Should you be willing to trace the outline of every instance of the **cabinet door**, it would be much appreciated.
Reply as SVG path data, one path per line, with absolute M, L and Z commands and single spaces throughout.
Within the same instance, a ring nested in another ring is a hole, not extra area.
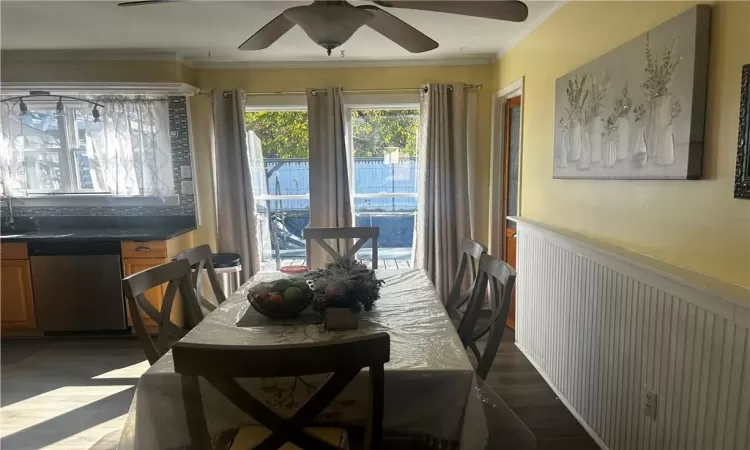
M 123 268 L 124 276 L 126 277 L 158 265 L 168 262 L 166 258 L 123 258 Z M 166 287 L 166 285 L 162 285 L 151 289 L 144 294 L 145 298 L 158 310 L 160 310 Z M 156 327 L 155 323 L 143 313 L 141 314 L 147 327 Z M 128 325 L 132 325 L 132 321 L 128 305 L 128 318 L 127 316 Z
M 36 325 L 35 312 L 32 291 L 30 265 L 28 260 L 3 260 L 1 264 L 0 283 L 1 314 L 0 321 L 3 329 L 33 329 Z

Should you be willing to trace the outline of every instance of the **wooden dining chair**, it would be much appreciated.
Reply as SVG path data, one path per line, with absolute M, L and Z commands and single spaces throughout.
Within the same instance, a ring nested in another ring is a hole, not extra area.
M 384 395 L 384 364 L 390 360 L 390 336 L 383 332 L 345 340 L 284 345 L 248 346 L 229 346 L 178 342 L 172 349 L 175 371 L 181 374 L 186 417 L 193 449 L 210 449 L 212 440 L 207 428 L 198 381 L 198 377 L 202 377 L 233 404 L 257 421 L 261 425 L 243 427 L 234 435 L 234 439 L 247 439 L 256 443 L 242 447 L 268 450 L 281 448 L 287 442 L 307 450 L 331 450 L 340 448 L 333 443 L 322 440 L 309 426 L 314 424 L 317 417 L 365 367 L 369 368 L 371 412 L 364 448 L 376 450 L 382 448 Z M 282 417 L 240 386 L 233 378 L 257 378 L 301 376 L 328 373 L 332 374 L 291 417 Z
M 132 321 L 137 337 L 150 364 L 154 363 L 170 349 L 170 338 L 181 338 L 187 333 L 170 320 L 176 293 L 179 292 L 189 317 L 195 318 L 200 312 L 195 311 L 198 304 L 190 281 L 191 269 L 187 260 L 179 260 L 160 265 L 140 272 L 123 279 L 123 289 L 128 305 Z M 146 292 L 167 283 L 160 310 L 156 309 L 145 296 Z M 141 313 L 151 319 L 158 327 L 157 335 L 153 339 L 146 329 Z
M 461 309 L 469 299 L 476 285 L 478 265 L 482 256 L 487 251 L 486 247 L 470 239 L 464 238 L 461 244 L 461 261 L 445 305 L 446 310 L 457 329 L 465 316 Z M 468 290 L 461 289 L 468 274 L 470 282 Z
M 202 295 L 202 275 L 204 268 L 205 270 L 214 295 L 219 305 L 227 299 L 220 285 L 212 260 L 213 253 L 209 245 L 203 245 L 187 250 L 175 256 L 173 260 L 187 260 L 192 270 L 191 278 L 191 282 L 200 306 L 201 311 L 200 320 L 208 313 L 214 310 L 218 306 L 211 302 Z M 197 326 L 197 323 L 190 323 L 191 327 Z
M 307 264 L 311 265 L 311 243 L 315 242 L 321 247 L 330 255 L 334 257 L 343 257 L 349 259 L 354 259 L 357 252 L 366 244 L 368 240 L 372 241 L 372 269 L 378 269 L 378 247 L 379 227 L 348 227 L 346 228 L 307 228 L 303 230 L 303 235 L 306 241 L 306 252 Z M 358 239 L 353 244 L 351 248 L 342 255 L 334 249 L 325 241 L 327 239 L 347 239 L 345 240 Z
M 470 349 L 477 359 L 478 364 L 476 372 L 483 379 L 487 376 L 499 347 L 505 327 L 511 300 L 511 296 L 515 281 L 516 273 L 510 265 L 489 255 L 485 254 L 480 258 L 476 284 L 469 298 L 464 318 L 459 326 L 458 333 L 464 346 Z M 481 312 L 487 292 L 487 285 L 491 286 L 489 299 L 490 313 L 489 321 L 480 321 Z M 488 334 L 483 353 L 478 349 L 477 342 Z

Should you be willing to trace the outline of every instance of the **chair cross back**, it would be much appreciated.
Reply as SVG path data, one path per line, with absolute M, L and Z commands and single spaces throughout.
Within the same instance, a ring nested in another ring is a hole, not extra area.
M 220 304 L 226 301 L 226 297 L 220 285 L 212 260 L 213 253 L 209 245 L 202 245 L 183 252 L 174 257 L 174 260 L 187 260 L 192 270 L 191 278 L 191 283 L 200 306 L 211 312 L 217 307 L 202 295 L 202 273 L 205 268 L 211 287 L 215 297 Z M 197 312 L 201 313 L 196 317 L 190 317 L 191 327 L 196 326 L 204 316 L 199 307 Z
M 190 273 L 190 267 L 187 261 L 181 260 L 160 265 L 140 272 L 123 279 L 123 290 L 127 300 L 133 325 L 144 352 L 150 364 L 154 363 L 169 350 L 169 337 L 181 338 L 185 336 L 186 332 L 170 320 L 176 293 L 179 291 L 187 307 L 192 304 L 197 305 L 189 279 Z M 145 292 L 166 283 L 167 285 L 161 304 L 161 309 L 157 310 L 145 297 Z M 155 340 L 150 336 L 145 327 L 144 321 L 139 312 L 145 313 L 159 328 Z
M 348 227 L 346 228 L 307 228 L 303 230 L 303 235 L 306 241 L 306 251 L 307 263 L 310 264 L 311 258 L 311 248 L 310 243 L 314 241 L 330 255 L 334 257 L 343 257 L 347 259 L 354 259 L 358 251 L 370 240 L 372 241 L 372 269 L 378 269 L 378 247 L 379 227 Z M 349 249 L 342 255 L 333 248 L 325 241 L 327 239 L 357 239 Z
M 478 361 L 477 374 L 483 379 L 487 376 L 499 347 L 505 327 L 510 305 L 516 274 L 512 267 L 504 262 L 485 254 L 480 259 L 478 274 L 475 287 L 472 291 L 467 310 L 458 333 L 463 344 L 473 352 Z M 485 324 L 478 326 L 482 305 L 486 296 L 488 284 L 490 288 L 490 304 L 491 316 L 489 321 Z M 484 352 L 479 351 L 476 342 L 489 333 Z
M 206 425 L 198 381 L 198 377 L 203 377 L 228 400 L 270 430 L 271 434 L 255 447 L 255 449 L 277 449 L 289 442 L 301 448 L 313 450 L 333 450 L 338 448 L 306 432 L 303 428 L 312 424 L 315 419 L 359 373 L 365 367 L 369 368 L 372 409 L 368 448 L 377 449 L 381 447 L 384 391 L 384 365 L 390 358 L 390 339 L 388 333 L 377 333 L 372 335 L 342 341 L 284 345 L 256 346 L 228 346 L 179 342 L 172 348 L 175 371 L 183 376 L 183 394 L 191 440 L 194 448 L 211 448 L 211 440 Z M 282 417 L 240 386 L 233 378 L 253 378 L 298 376 L 333 373 L 290 418 Z
M 469 299 L 477 281 L 477 277 L 478 263 L 483 255 L 488 251 L 486 247 L 472 240 L 466 238 L 462 240 L 461 249 L 462 254 L 460 264 L 452 287 L 449 293 L 446 308 L 458 311 Z M 461 297 L 461 289 L 463 281 L 466 276 L 468 267 L 472 276 L 472 282 L 465 296 Z

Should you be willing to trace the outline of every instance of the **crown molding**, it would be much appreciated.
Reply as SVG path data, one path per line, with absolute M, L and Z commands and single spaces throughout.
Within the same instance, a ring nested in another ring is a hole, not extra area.
M 404 67 L 427 66 L 452 66 L 485 65 L 494 64 L 496 60 L 495 54 L 468 58 L 438 59 L 383 60 L 374 60 L 344 61 L 340 60 L 324 61 L 319 60 L 311 61 L 265 61 L 243 62 L 220 62 L 189 60 L 185 62 L 192 67 L 204 69 L 270 69 L 293 68 L 335 68 L 378 67 Z
M 98 49 L 96 50 L 3 50 L 0 54 L 0 58 L 3 63 L 22 62 L 37 62 L 39 63 L 48 62 L 93 61 L 157 61 L 166 62 L 185 63 L 184 58 L 175 52 L 151 52 L 140 50 Z
M 551 17 L 563 6 L 568 3 L 568 0 L 557 0 L 553 6 L 527 25 L 522 31 L 504 45 L 501 50 L 497 52 L 495 56 L 497 60 L 506 54 L 522 41 L 526 37 L 542 25 L 547 20 Z
M 61 83 L 33 82 L 3 82 L 0 91 L 1 95 L 23 95 L 33 90 L 48 91 L 53 94 L 77 95 L 110 94 L 165 95 L 188 96 L 197 95 L 199 88 L 183 83 L 126 83 L 108 82 L 104 83 L 88 82 L 65 82 Z

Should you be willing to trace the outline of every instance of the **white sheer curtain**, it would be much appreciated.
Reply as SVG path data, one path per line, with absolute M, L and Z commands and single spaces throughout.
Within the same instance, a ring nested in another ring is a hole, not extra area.
M 420 180 L 418 205 L 415 229 L 414 267 L 426 269 L 441 298 L 446 299 L 460 261 L 460 246 L 462 239 L 471 237 L 471 198 L 469 160 L 467 132 L 467 101 L 464 84 L 430 84 L 422 99 L 422 118 L 420 122 L 419 153 Z
M 101 111 L 101 122 L 94 122 L 87 110 L 83 115 L 88 137 L 85 141 L 85 153 L 90 161 L 94 190 L 107 192 L 118 195 L 136 195 L 166 197 L 174 195 L 174 181 L 170 140 L 168 107 L 166 99 L 158 99 L 142 97 L 129 97 L 108 96 L 87 98 L 105 106 Z
M 74 100 L 63 100 L 64 108 L 62 116 L 56 110 L 55 101 L 27 101 L 28 113 L 21 113 L 19 102 L 5 102 L 0 109 L 0 122 L 2 126 L 2 145 L 0 149 L 0 180 L 5 194 L 22 195 L 35 191 L 60 193 L 73 192 L 107 193 L 112 195 L 167 197 L 175 195 L 167 97 L 158 98 L 138 96 L 93 96 L 84 98 L 99 104 L 100 121 L 94 121 L 91 104 Z

